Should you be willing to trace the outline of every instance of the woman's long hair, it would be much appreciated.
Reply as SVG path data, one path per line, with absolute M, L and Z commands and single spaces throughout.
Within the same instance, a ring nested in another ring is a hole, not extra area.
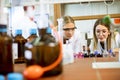
M 107 45 L 107 50 L 111 49 L 111 45 L 112 47 L 111 43 L 112 39 L 111 41 L 112 38 L 110 30 L 110 24 L 107 24 L 103 22 L 103 19 L 98 19 L 95 23 L 94 25 L 93 32 L 94 37 L 93 38 L 94 43 L 93 50 L 96 50 L 98 46 L 98 40 L 96 36 L 96 33 L 95 33 L 97 25 L 102 25 L 106 27 L 110 33 L 108 36 L 106 43 Z

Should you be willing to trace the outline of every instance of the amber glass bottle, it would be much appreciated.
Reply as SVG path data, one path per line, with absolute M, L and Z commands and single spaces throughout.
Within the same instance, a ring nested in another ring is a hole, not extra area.
M 7 26 L 5 25 L 0 24 L 0 74 L 6 75 L 11 72 L 13 72 L 13 58 L 12 55 L 13 57 L 12 52 L 12 38 L 11 37 L 7 35 Z
M 16 31 L 16 36 L 14 38 L 14 43 L 17 43 L 17 46 L 16 46 L 18 50 L 18 55 L 17 53 L 18 57 L 18 58 L 13 61 L 16 63 L 24 63 L 25 61 L 24 53 L 25 47 L 26 46 L 24 46 L 27 41 L 22 35 L 22 31 L 23 30 L 19 29 L 17 30 Z
M 59 55 L 60 51 L 60 44 L 59 46 L 58 41 L 57 43 L 55 39 L 50 33 L 50 28 L 48 31 L 48 28 L 44 28 L 46 29 L 38 29 L 39 35 L 39 37 L 35 39 L 36 40 L 32 43 L 33 47 L 31 48 L 32 54 L 32 58 L 30 63 L 30 59 L 26 60 L 28 61 L 27 66 L 34 64 L 37 64 L 43 67 L 45 67 L 49 65 L 50 65 L 56 61 Z M 47 71 L 43 74 L 43 77 L 49 76 L 53 76 L 58 75 L 62 73 L 62 59 L 60 63 L 58 63 L 58 64 L 54 69 Z
M 30 35 L 27 39 L 27 42 L 32 42 L 35 38 L 39 37 L 37 35 L 37 30 L 35 29 L 30 29 Z

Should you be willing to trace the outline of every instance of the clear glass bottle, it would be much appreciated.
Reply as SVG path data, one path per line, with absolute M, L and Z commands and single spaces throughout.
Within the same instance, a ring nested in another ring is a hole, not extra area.
M 7 35 L 7 26 L 5 25 L 0 24 L 0 74 L 6 75 L 7 74 L 11 72 L 13 72 L 13 61 L 12 48 L 12 38 L 11 37 Z
M 24 63 L 25 61 L 24 52 L 25 48 L 25 44 L 27 41 L 22 35 L 22 31 L 23 30 L 20 29 L 16 30 L 16 36 L 14 38 L 14 45 L 16 42 L 17 46 L 16 46 L 18 50 L 17 56 L 19 57 L 13 61 L 16 63 Z

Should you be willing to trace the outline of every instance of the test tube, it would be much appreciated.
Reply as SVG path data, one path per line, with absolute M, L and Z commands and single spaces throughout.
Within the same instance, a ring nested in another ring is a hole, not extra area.
M 98 43 L 97 50 L 101 55 L 102 53 L 100 41 L 98 38 Z
M 107 48 L 107 44 L 105 39 L 104 42 L 104 48 L 103 53 L 103 57 L 107 57 L 108 55 Z
M 99 38 L 98 40 L 98 44 L 97 49 L 97 54 L 94 56 L 101 57 L 102 57 L 102 49 Z

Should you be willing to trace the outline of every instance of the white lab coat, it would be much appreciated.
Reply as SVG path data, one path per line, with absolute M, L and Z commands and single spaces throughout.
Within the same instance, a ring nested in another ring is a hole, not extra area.
M 120 48 L 120 33 L 117 33 L 115 39 L 116 39 L 117 47 Z
M 68 44 L 63 44 L 63 62 L 62 60 L 63 64 L 63 65 L 67 64 L 75 62 L 74 61 L 74 57 L 73 52 L 74 54 L 71 44 L 67 43 Z
M 94 45 L 94 40 L 93 41 L 92 39 L 89 47 L 92 54 L 95 50 L 93 49 Z M 113 39 L 112 38 L 111 45 L 112 45 L 111 48 L 113 49 L 117 48 L 116 41 Z M 99 46 L 97 46 L 98 48 L 99 50 Z
M 63 44 L 63 64 L 67 64 L 75 62 L 74 61 L 74 55 L 77 54 L 82 51 L 81 40 L 82 42 L 81 38 L 82 39 L 80 35 L 80 32 L 76 30 L 73 36 L 74 37 L 70 37 L 72 38 L 66 41 L 68 42 L 65 44 Z
M 26 40 L 30 35 L 30 29 L 32 28 L 37 29 L 37 25 L 32 21 L 30 20 L 28 16 L 23 16 L 17 20 L 13 23 L 12 32 L 14 37 L 16 34 L 15 33 L 16 29 L 21 29 L 22 31 L 22 35 Z M 37 34 L 38 36 L 38 32 L 37 30 Z
M 81 37 L 80 31 L 75 30 L 75 32 L 73 36 L 72 35 L 71 39 L 68 40 L 69 44 L 71 44 L 73 51 L 74 54 L 76 54 L 82 51 L 82 42 L 80 41 L 83 41 Z

